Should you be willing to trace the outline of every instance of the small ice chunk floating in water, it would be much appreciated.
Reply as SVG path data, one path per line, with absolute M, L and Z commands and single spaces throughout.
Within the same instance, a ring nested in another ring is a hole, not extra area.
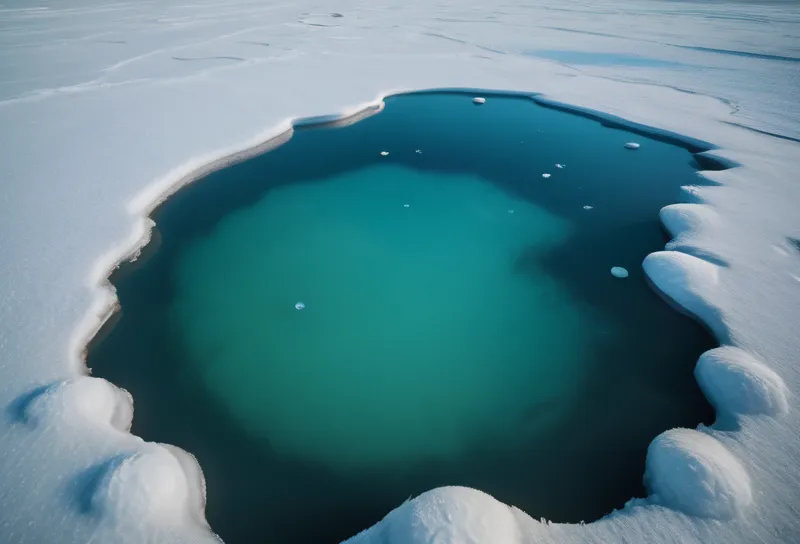
M 544 173 L 543 172 L 542 177 L 546 179 L 551 177 L 551 174 L 549 173 Z
M 294 307 L 295 307 L 296 310 L 301 310 L 305 309 L 306 306 L 305 303 L 301 302 L 297 302 Z
M 611 273 L 614 277 L 619 278 L 624 278 L 628 277 L 629 274 L 626 268 L 620 267 L 614 266 L 616 267 L 611 268 Z
M 514 212 L 514 210 L 513 209 L 509 209 L 508 212 L 509 214 L 513 214 Z
M 593 208 L 593 206 L 589 205 L 584 205 L 583 208 L 585 210 L 592 210 Z
M 422 150 L 420 149 L 416 149 L 415 152 L 417 154 L 422 154 Z
M 389 152 L 387 151 L 381 151 L 380 154 L 382 156 L 388 156 L 389 154 Z
M 486 101 L 486 99 L 482 97 L 476 97 L 474 98 L 473 99 L 473 103 L 480 105 L 480 104 L 484 104 Z
M 565 168 L 565 165 L 560 163 L 556 163 L 558 164 L 555 164 L 556 168 L 561 169 Z
M 404 204 L 403 207 L 405 208 L 409 208 L 410 206 L 410 204 Z
M 635 142 L 629 142 L 624 144 L 625 149 L 635 150 L 640 148 L 640 144 L 639 144 Z

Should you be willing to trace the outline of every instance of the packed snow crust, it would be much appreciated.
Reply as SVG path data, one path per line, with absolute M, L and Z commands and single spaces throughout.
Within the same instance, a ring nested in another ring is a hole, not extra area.
M 287 141 L 295 124 L 352 121 L 380 110 L 382 96 L 413 89 L 462 88 L 472 96 L 511 91 L 562 104 L 668 136 L 683 135 L 688 143 L 711 142 L 718 148 L 707 154 L 737 168 L 700 173 L 711 186 L 685 187 L 684 202 L 661 213 L 662 221 L 674 238 L 667 250 L 647 257 L 643 268 L 658 292 L 709 327 L 724 347 L 702 356 L 695 375 L 721 417 L 711 429 L 666 431 L 652 443 L 647 459 L 648 497 L 633 498 L 624 509 L 585 526 L 541 522 L 474 489 L 434 489 L 397 507 L 384 520 L 351 539 L 351 543 L 760 542 L 800 542 L 800 418 L 797 406 L 800 300 L 800 253 L 774 250 L 799 237 L 800 97 L 797 84 L 800 5 L 790 2 L 747 3 L 602 0 L 593 3 L 512 1 L 501 6 L 471 1 L 370 3 L 363 0 L 340 0 L 335 16 L 304 2 L 230 1 L 106 3 L 95 0 L 46 0 L 35 5 L 15 0 L 0 5 L 0 180 L 0 401 L 6 410 L 0 424 L 0 532 L 1 542 L 144 542 L 195 543 L 219 541 L 204 520 L 205 489 L 201 469 L 190 455 L 171 446 L 147 443 L 128 433 L 133 412 L 131 396 L 103 380 L 88 377 L 82 361 L 86 343 L 116 309 L 116 297 L 105 279 L 116 262 L 138 255 L 153 226 L 147 215 L 159 201 L 202 174 Z M 535 51 L 557 49 L 614 53 L 630 51 L 681 66 L 572 65 L 538 58 Z

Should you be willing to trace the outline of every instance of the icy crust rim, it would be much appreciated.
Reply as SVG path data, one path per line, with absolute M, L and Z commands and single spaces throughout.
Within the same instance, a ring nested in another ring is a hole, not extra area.
M 135 263 L 151 245 L 156 227 L 153 215 L 168 198 L 187 185 L 211 173 L 269 151 L 289 141 L 297 129 L 322 126 L 348 126 L 383 110 L 387 98 L 412 94 L 448 93 L 492 97 L 527 98 L 540 105 L 589 118 L 608 126 L 684 147 L 714 170 L 734 168 L 740 165 L 713 153 L 718 147 L 699 139 L 629 121 L 616 115 L 557 101 L 535 92 L 449 87 L 384 91 L 374 100 L 336 114 L 288 119 L 244 145 L 190 160 L 149 185 L 132 200 L 127 210 L 134 220 L 130 237 L 96 261 L 89 279 L 96 295 L 87 316 L 77 325 L 70 346 L 70 362 L 79 375 L 75 379 L 40 390 L 20 414 L 24 421 L 45 417 L 48 411 L 39 405 L 57 403 L 90 426 L 100 426 L 106 432 L 122 432 L 138 442 L 143 442 L 129 432 L 133 411 L 131 395 L 102 378 L 91 378 L 86 362 L 89 347 L 111 326 L 120 306 L 111 277 L 125 264 Z M 643 264 L 646 275 L 657 293 L 710 329 L 722 345 L 703 354 L 695 372 L 700 388 L 718 412 L 712 430 L 737 432 L 730 422 L 753 413 L 777 418 L 788 410 L 785 384 L 774 371 L 743 350 L 726 344 L 728 329 L 708 295 L 718 288 L 719 269 L 726 266 L 691 250 L 691 244 L 677 244 L 694 231 L 713 227 L 717 214 L 699 198 L 696 203 L 667 205 L 661 212 L 662 222 L 673 237 L 667 250 L 649 254 Z M 648 449 L 644 476 L 649 498 L 631 499 L 624 510 L 655 504 L 694 516 L 726 520 L 740 515 L 753 503 L 749 476 L 735 456 L 702 425 L 699 430 L 669 429 L 654 439 Z M 149 522 L 174 527 L 189 525 L 218 540 L 205 520 L 205 483 L 201 467 L 192 454 L 174 446 L 144 442 L 137 451 L 100 462 L 104 472 L 91 498 L 98 511 L 110 512 L 115 523 L 123 525 L 132 500 L 144 499 L 156 508 L 137 513 Z M 349 540 L 363 543 L 374 532 L 396 532 L 398 519 L 413 525 L 423 541 L 439 533 L 457 530 L 449 520 L 461 517 L 474 499 L 485 509 L 508 506 L 478 490 L 455 487 L 433 489 L 397 507 L 381 521 Z M 498 530 L 517 537 L 523 533 L 516 525 L 527 515 L 511 507 L 515 514 L 488 523 L 489 537 Z M 97 390 L 98 402 L 74 393 L 87 388 Z M 711 184 L 719 184 L 703 170 L 697 173 Z M 738 387 L 733 395 L 725 395 L 726 386 L 732 383 Z M 538 530 L 548 531 L 551 523 L 543 521 Z M 430 517 L 431 508 L 442 515 Z M 687 196 L 692 197 L 692 188 L 686 188 Z

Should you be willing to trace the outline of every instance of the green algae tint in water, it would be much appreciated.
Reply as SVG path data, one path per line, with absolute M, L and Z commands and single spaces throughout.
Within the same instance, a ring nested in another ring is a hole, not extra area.
M 515 261 L 524 250 L 545 250 L 565 240 L 569 223 L 538 207 L 510 196 L 475 176 L 421 173 L 404 167 L 378 165 L 319 181 L 279 188 L 251 207 L 227 216 L 211 235 L 192 244 L 181 257 L 175 279 L 179 289 L 173 305 L 183 340 L 207 387 L 252 434 L 269 443 L 278 453 L 324 464 L 335 470 L 401 470 L 429 457 L 453 458 L 476 443 L 505 448 L 516 447 L 520 421 L 535 403 L 552 407 L 535 425 L 554 425 L 573 402 L 585 370 L 585 345 L 571 339 L 592 334 L 590 315 L 570 300 L 568 292 L 544 272 L 520 274 Z M 306 308 L 297 311 L 295 301 L 302 301 Z
M 95 373 L 131 391 L 135 401 L 133 432 L 148 440 L 174 444 L 196 455 L 207 481 L 207 518 L 227 544 L 261 542 L 333 544 L 367 528 L 409 497 L 444 484 L 479 488 L 533 515 L 565 523 L 596 519 L 643 493 L 642 476 L 648 442 L 665 429 L 711 421 L 712 415 L 691 374 L 698 355 L 715 344 L 699 326 L 673 311 L 648 288 L 640 262 L 667 242 L 657 218 L 660 207 L 681 200 L 680 186 L 698 183 L 691 153 L 678 146 L 625 132 L 521 98 L 489 96 L 484 106 L 474 106 L 469 95 L 440 93 L 390 98 L 382 112 L 348 127 L 300 129 L 280 148 L 211 174 L 175 194 L 156 213 L 155 251 L 145 261 L 123 266 L 113 278 L 122 307 L 121 319 L 90 347 L 88 363 Z M 626 266 L 631 276 L 621 281 L 609 274 L 612 266 Z M 631 139 L 643 145 L 636 152 L 622 148 Z

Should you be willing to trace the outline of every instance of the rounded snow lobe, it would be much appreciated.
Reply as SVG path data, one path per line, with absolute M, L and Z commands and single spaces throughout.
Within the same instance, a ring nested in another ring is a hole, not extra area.
M 484 104 L 486 101 L 487 100 L 483 97 L 474 97 L 473 99 L 473 103 L 479 105 Z
M 705 323 L 719 339 L 727 338 L 727 329 L 721 319 L 719 312 L 707 302 L 706 295 L 716 290 L 718 284 L 719 266 L 685 253 L 674 251 L 661 251 L 649 254 L 644 260 L 643 265 L 644 271 L 658 291 L 690 314 Z
M 522 534 L 515 515 L 511 507 L 478 490 L 462 487 L 442 487 L 427 492 L 403 504 L 388 514 L 384 520 L 373 528 L 385 536 L 383 541 L 387 544 L 404 544 L 416 542 L 455 542 L 467 544 L 474 544 L 495 542 L 507 544 L 518 544 L 522 542 Z M 363 542 L 371 542 L 369 535 L 365 535 Z M 356 536 L 351 542 L 360 542 Z
M 149 443 L 143 451 L 116 457 L 100 466 L 100 476 L 94 478 L 95 484 L 89 499 L 92 509 L 104 517 L 124 523 L 129 520 L 165 525 L 184 526 L 189 520 L 207 528 L 204 515 L 205 499 L 205 486 L 201 471 L 194 457 L 176 447 Z
M 614 277 L 619 278 L 626 278 L 630 275 L 629 274 L 628 270 L 622 267 L 616 266 L 611 268 L 611 273 Z
M 685 233 L 715 226 L 718 222 L 719 217 L 716 212 L 707 205 L 697 204 L 687 204 L 681 203 L 666 206 L 659 211 L 660 218 L 663 225 L 672 237 L 677 237 Z
M 131 395 L 126 391 L 101 378 L 84 376 L 60 382 L 43 389 L 33 396 L 29 396 L 29 400 L 22 409 L 21 419 L 35 426 L 42 422 L 81 426 L 108 427 L 125 432 L 130 430 L 133 414 L 133 401 Z
M 699 431 L 684 429 L 671 429 L 656 437 L 649 446 L 646 459 L 645 482 L 650 494 L 649 501 L 693 516 L 724 520 L 733 518 L 752 504 L 750 478 L 738 460 L 716 439 Z
M 629 143 L 625 143 L 624 146 L 626 149 L 635 150 L 640 148 L 640 144 L 633 142 L 627 142 Z
M 787 391 L 786 385 L 779 375 L 744 350 L 729 345 L 706 351 L 699 359 L 695 368 L 695 376 L 705 396 L 720 414 L 737 415 L 780 415 L 788 412 Z

